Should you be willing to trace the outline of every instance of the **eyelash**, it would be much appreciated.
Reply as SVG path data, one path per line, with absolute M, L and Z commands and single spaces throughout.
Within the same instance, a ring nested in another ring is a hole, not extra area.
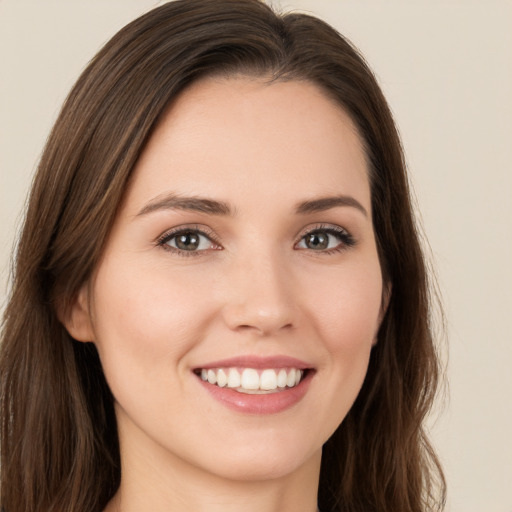
M 197 226 L 186 226 L 182 227 L 176 228 L 166 232 L 157 239 L 157 245 L 170 252 L 184 257 L 195 256 L 199 256 L 206 251 L 205 250 L 195 251 L 188 251 L 169 246 L 168 243 L 174 238 L 181 234 L 194 234 L 204 236 L 213 243 L 211 244 L 220 246 L 213 231 Z M 219 249 L 211 249 L 215 251 Z
M 203 236 L 210 240 L 212 244 L 221 247 L 213 231 L 199 226 L 187 226 L 173 229 L 166 232 L 157 239 L 157 245 L 168 251 L 183 257 L 195 256 L 199 256 L 210 250 L 221 250 L 219 249 L 206 249 L 195 251 L 188 251 L 169 246 L 168 243 L 174 238 L 181 234 L 193 234 Z M 336 237 L 341 243 L 330 249 L 316 251 L 312 249 L 304 249 L 313 252 L 317 252 L 323 255 L 327 255 L 337 253 L 348 249 L 356 245 L 356 241 L 352 235 L 345 229 L 338 226 L 328 225 L 319 225 L 302 233 L 298 241 L 294 245 L 294 247 L 301 242 L 308 236 L 316 234 L 327 234 Z
M 319 251 L 309 250 L 313 252 L 317 252 L 323 255 L 327 255 L 341 252 L 355 246 L 356 242 L 355 238 L 345 229 L 339 226 L 331 225 L 318 225 L 302 234 L 301 235 L 298 243 L 304 240 L 308 236 L 319 233 L 331 235 L 337 238 L 341 242 L 333 248 Z

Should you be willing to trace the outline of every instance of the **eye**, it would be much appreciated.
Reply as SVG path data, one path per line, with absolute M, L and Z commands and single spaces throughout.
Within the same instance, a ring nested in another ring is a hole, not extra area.
M 327 252 L 338 251 L 354 246 L 355 242 L 354 238 L 344 229 L 340 227 L 319 227 L 312 230 L 303 235 L 301 239 L 295 247 L 299 249 L 306 249 L 320 252 L 323 251 Z
M 158 241 L 158 245 L 159 245 L 168 250 L 176 252 L 181 254 L 188 253 L 187 255 L 200 252 L 219 249 L 219 245 L 212 240 L 211 235 L 204 232 L 202 230 L 190 228 L 185 228 L 165 233 Z

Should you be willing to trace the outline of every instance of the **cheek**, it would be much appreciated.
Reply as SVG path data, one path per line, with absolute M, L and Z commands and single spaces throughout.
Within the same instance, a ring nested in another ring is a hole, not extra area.
M 190 278 L 176 273 L 170 274 L 164 267 L 135 265 L 128 258 L 126 261 L 116 258 L 115 265 L 105 259 L 96 278 L 94 298 L 94 327 L 96 335 L 96 342 L 106 374 L 112 367 L 127 368 L 134 372 L 143 372 L 156 378 L 159 369 L 179 360 L 200 337 L 210 313 L 214 308 L 212 304 L 201 299 L 201 290 L 196 282 L 191 282 Z
M 372 344 L 378 329 L 382 295 L 382 281 L 379 263 L 375 262 L 371 265 L 359 264 L 343 268 L 337 273 L 331 275 L 329 280 L 325 279 L 322 286 L 318 286 L 311 302 L 315 305 L 315 324 L 321 334 L 328 352 L 335 353 L 341 351 L 348 355 L 355 354 Z
M 377 256 L 341 265 L 316 274 L 316 287 L 310 287 L 311 292 L 307 300 L 308 306 L 302 309 L 308 312 L 308 323 L 313 329 L 313 338 L 319 353 L 318 382 L 321 387 L 321 393 L 315 397 L 314 414 L 322 419 L 322 435 L 324 440 L 328 439 L 347 415 L 358 395 L 366 375 L 371 351 L 378 327 L 382 293 L 382 280 Z

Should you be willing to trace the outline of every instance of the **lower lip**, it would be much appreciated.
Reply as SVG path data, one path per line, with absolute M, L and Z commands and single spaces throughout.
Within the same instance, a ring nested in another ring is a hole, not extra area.
M 278 413 L 290 408 L 299 402 L 305 395 L 309 387 L 313 372 L 310 370 L 297 386 L 273 393 L 263 394 L 250 394 L 242 393 L 230 388 L 216 386 L 197 378 L 201 384 L 210 394 L 213 398 L 229 408 L 239 412 L 250 414 L 257 414 L 261 415 Z

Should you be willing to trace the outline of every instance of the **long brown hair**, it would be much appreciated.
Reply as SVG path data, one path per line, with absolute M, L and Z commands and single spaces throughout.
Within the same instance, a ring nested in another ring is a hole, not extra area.
M 0 359 L 1 381 L 1 507 L 6 512 L 102 511 L 120 484 L 120 458 L 112 396 L 104 378 L 95 345 L 74 342 L 59 321 L 57 312 L 68 306 L 97 265 L 134 166 L 165 107 L 190 83 L 206 75 L 250 75 L 276 80 L 306 80 L 317 84 L 353 118 L 363 140 L 369 165 L 373 219 L 382 270 L 392 292 L 362 390 L 346 418 L 323 448 L 318 507 L 325 512 L 421 512 L 441 509 L 444 501 L 444 480 L 439 463 L 423 429 L 423 421 L 432 404 L 439 377 L 438 360 L 431 332 L 429 282 L 413 216 L 401 144 L 389 109 L 375 78 L 356 49 L 325 22 L 303 14 L 278 15 L 259 0 L 176 0 L 147 13 L 118 32 L 88 65 L 69 95 L 51 133 L 37 171 L 16 256 L 11 297 L 5 312 Z

